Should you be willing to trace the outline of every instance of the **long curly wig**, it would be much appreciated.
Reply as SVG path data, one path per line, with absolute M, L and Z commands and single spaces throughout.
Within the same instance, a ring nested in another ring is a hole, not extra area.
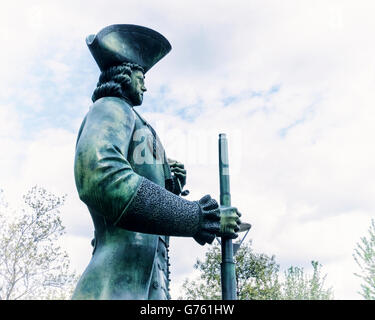
M 116 66 L 111 67 L 101 73 L 98 81 L 97 86 L 92 95 L 92 101 L 94 102 L 100 98 L 104 97 L 111 96 L 122 98 L 126 97 L 125 93 L 130 85 L 131 83 L 131 75 L 132 71 L 138 70 L 144 73 L 144 69 L 140 65 L 133 63 L 123 63 L 123 64 Z

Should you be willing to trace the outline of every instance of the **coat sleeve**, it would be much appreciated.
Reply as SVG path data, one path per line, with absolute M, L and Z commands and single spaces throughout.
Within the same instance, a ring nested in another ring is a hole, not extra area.
M 135 194 L 143 178 L 134 172 L 130 164 L 127 159 L 129 146 L 134 128 L 135 122 L 134 116 L 129 106 L 115 99 L 108 99 L 104 101 L 98 100 L 91 108 L 85 119 L 80 131 L 77 141 L 74 168 L 75 180 L 80 199 L 87 205 L 103 215 L 110 221 L 115 224 L 119 221 Z
M 192 236 L 199 244 L 211 243 L 220 229 L 220 211 L 216 202 L 208 196 L 204 197 L 199 201 L 189 201 L 181 198 L 162 187 L 135 173 L 127 159 L 129 147 L 132 137 L 135 124 L 135 118 L 130 108 L 117 99 L 99 100 L 92 106 L 81 127 L 76 146 L 75 165 L 75 178 L 78 191 L 81 200 L 116 226 L 133 231 L 162 235 L 183 236 Z

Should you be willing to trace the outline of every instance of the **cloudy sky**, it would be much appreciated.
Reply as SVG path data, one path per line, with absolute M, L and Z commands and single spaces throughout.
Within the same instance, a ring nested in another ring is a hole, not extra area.
M 68 197 L 62 213 L 67 232 L 64 242 L 76 271 L 82 273 L 90 259 L 93 228 L 87 209 L 79 200 L 75 187 L 73 172 L 74 147 L 79 126 L 91 103 L 90 98 L 100 73 L 85 44 L 85 37 L 110 24 L 126 23 L 143 25 L 161 32 L 171 43 L 172 51 L 147 73 L 146 84 L 148 91 L 139 112 L 154 125 L 169 156 L 184 162 L 188 172 L 187 187 L 190 191 L 189 199 L 196 200 L 208 193 L 218 199 L 217 135 L 222 132 L 227 133 L 229 141 L 232 202 L 243 214 L 243 220 L 254 225 L 247 238 L 252 239 L 254 251 L 275 255 L 283 271 L 291 265 L 303 267 L 309 273 L 311 259 L 320 262 L 337 299 L 361 299 L 359 280 L 352 274 L 358 270 L 352 256 L 356 244 L 367 231 L 375 211 L 375 154 L 373 146 L 375 110 L 374 1 L 297 0 L 205 1 L 15 1 L 1 3 L 0 18 L 0 150 L 0 186 L 9 202 L 20 203 L 22 194 L 37 184 L 59 195 L 67 193 Z M 190 239 L 172 238 L 172 297 L 177 298 L 182 280 L 192 275 L 195 259 L 204 255 L 205 249 Z

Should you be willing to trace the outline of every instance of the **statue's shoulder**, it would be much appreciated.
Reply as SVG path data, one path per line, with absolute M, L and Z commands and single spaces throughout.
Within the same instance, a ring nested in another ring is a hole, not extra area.
M 120 98 L 116 97 L 102 97 L 94 102 L 94 103 L 90 108 L 90 113 L 93 113 L 102 117 L 109 117 L 116 121 L 121 121 L 125 120 L 127 123 L 128 121 L 135 122 L 135 115 L 133 111 L 131 106 L 124 100 Z

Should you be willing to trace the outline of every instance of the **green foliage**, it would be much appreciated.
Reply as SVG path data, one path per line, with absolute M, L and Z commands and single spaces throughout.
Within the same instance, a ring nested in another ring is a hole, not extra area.
M 270 257 L 264 254 L 253 253 L 250 242 L 241 246 L 234 258 L 236 265 L 237 294 L 239 299 L 270 300 L 279 299 L 280 287 L 277 275 L 279 268 L 275 261 L 274 256 Z M 191 281 L 186 279 L 183 285 L 185 299 L 192 299 L 217 300 L 221 299 L 220 268 L 221 254 L 219 245 L 214 245 L 207 251 L 203 262 L 198 260 L 194 267 L 200 271 L 200 275 L 199 279 Z
M 198 260 L 194 266 L 194 268 L 201 271 L 201 275 L 200 280 L 190 282 L 186 279 L 183 286 L 186 291 L 187 299 L 202 299 L 206 300 L 210 299 L 215 300 L 221 299 L 221 293 L 219 285 L 220 283 L 220 260 L 219 262 L 220 254 L 219 256 L 220 250 L 218 246 L 213 246 L 211 250 L 206 252 L 206 258 L 204 262 Z
M 288 270 L 284 272 L 285 280 L 282 286 L 282 300 L 328 300 L 333 299 L 333 295 L 332 288 L 325 289 L 324 284 L 326 276 L 321 277 L 321 265 L 316 261 L 312 261 L 311 263 L 313 267 L 313 275 L 311 276 L 304 274 L 303 268 L 291 266 Z
M 64 204 L 65 196 L 58 197 L 39 187 L 33 187 L 23 198 L 28 207 L 17 212 L 9 208 L 3 197 L 0 197 L 0 222 L 1 226 L 0 233 L 0 299 L 6 300 L 29 299 L 63 299 L 70 298 L 73 286 L 77 279 L 76 274 L 69 272 L 69 258 L 67 254 L 58 244 L 58 240 L 65 231 L 61 221 L 58 208 Z
M 316 261 L 312 261 L 313 271 L 313 276 L 305 275 L 303 269 L 298 267 L 290 267 L 284 274 L 285 281 L 280 281 L 279 276 L 279 266 L 275 260 L 275 256 L 271 256 L 261 253 L 255 253 L 251 247 L 251 242 L 242 244 L 234 258 L 236 266 L 237 295 L 239 300 L 320 300 L 333 299 L 332 288 L 324 289 L 324 283 L 326 276 L 321 277 L 321 265 Z M 194 266 L 200 273 L 197 279 L 193 280 L 185 279 L 183 286 L 183 290 L 184 296 L 178 299 L 209 300 L 221 300 L 220 268 L 221 258 L 221 250 L 218 245 L 214 245 L 206 252 L 204 261 L 197 260 L 197 262 Z
M 279 299 L 280 286 L 278 276 L 279 266 L 275 260 L 275 256 L 270 257 L 265 254 L 252 252 L 251 243 L 247 243 L 242 245 L 235 256 L 236 270 L 237 295 L 239 300 L 272 300 Z
M 355 273 L 355 275 L 362 279 L 363 283 L 361 285 L 361 292 L 359 292 L 365 299 L 370 300 L 375 300 L 375 220 L 371 219 L 371 224 L 368 230 L 368 237 L 362 237 L 360 242 L 357 245 L 354 251 L 353 257 L 361 270 L 361 274 Z

